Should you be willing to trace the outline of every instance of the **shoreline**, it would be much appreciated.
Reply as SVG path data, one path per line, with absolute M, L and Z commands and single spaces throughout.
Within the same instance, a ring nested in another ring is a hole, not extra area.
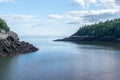
M 120 43 L 120 37 L 108 36 L 99 37 L 89 36 L 72 36 L 65 38 L 61 39 L 57 39 L 53 41 L 65 41 L 78 42 L 105 42 L 116 43 Z

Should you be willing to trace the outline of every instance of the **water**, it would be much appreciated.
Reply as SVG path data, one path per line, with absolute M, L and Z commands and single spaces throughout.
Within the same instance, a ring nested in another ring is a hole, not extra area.
M 32 53 L 22 55 L 11 57 L 0 58 L 0 80 L 120 80 L 120 46 L 111 44 L 97 43 L 93 44 L 95 43 L 90 44 L 88 43 L 82 43 L 62 42 L 53 42 L 52 40 L 58 38 L 44 37 L 39 37 L 35 36 L 37 37 L 21 37 L 21 40 L 30 41 L 28 42 L 32 43 L 40 49 L 39 51 Z

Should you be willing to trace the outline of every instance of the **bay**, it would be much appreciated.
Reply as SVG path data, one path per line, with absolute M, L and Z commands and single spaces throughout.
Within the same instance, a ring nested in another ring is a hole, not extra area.
M 60 38 L 62 37 L 53 37 L 29 36 L 21 36 L 20 39 L 31 43 L 40 49 L 39 51 L 31 53 L 20 55 L 12 57 L 0 57 L 0 80 L 119 80 L 120 78 L 120 45 L 116 44 L 104 43 L 91 43 L 85 42 L 83 43 L 64 42 L 54 42 L 53 40 Z

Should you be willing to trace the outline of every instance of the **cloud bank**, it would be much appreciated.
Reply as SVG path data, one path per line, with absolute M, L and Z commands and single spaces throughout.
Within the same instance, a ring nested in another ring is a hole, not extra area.
M 1 15 L 1 17 L 8 21 L 24 21 L 22 22 L 26 21 L 29 21 L 33 19 L 35 17 L 31 15 L 19 14 L 7 14 L 5 15 Z
M 61 14 L 63 15 L 57 14 L 52 14 L 52 17 L 50 14 L 49 16 L 52 20 L 52 18 L 57 20 L 58 19 L 62 19 L 60 20 L 65 22 L 63 23 L 72 24 L 80 24 L 78 25 L 90 24 L 95 23 L 100 21 L 104 21 L 109 19 L 120 18 L 120 0 L 72 0 L 72 2 L 78 6 L 81 10 L 75 11 L 69 11 L 65 13 Z
M 16 24 L 17 25 L 18 24 L 23 26 L 21 27 L 29 27 L 27 26 L 32 27 L 34 27 L 32 26 L 38 24 L 37 19 L 34 17 L 36 16 L 24 14 L 15 14 L 11 13 L 11 14 L 0 15 L 0 17 L 6 21 L 9 25 L 13 25 Z
M 12 3 L 16 1 L 13 0 L 0 0 L 0 3 Z

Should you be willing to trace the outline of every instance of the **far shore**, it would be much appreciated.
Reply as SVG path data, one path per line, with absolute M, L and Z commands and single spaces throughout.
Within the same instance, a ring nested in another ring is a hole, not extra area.
M 85 36 L 71 36 L 66 38 L 54 40 L 55 41 L 66 41 L 79 42 L 85 41 L 90 42 L 109 42 L 116 43 L 120 43 L 120 37 L 108 36 L 97 37 L 93 36 L 87 36 L 89 35 Z

